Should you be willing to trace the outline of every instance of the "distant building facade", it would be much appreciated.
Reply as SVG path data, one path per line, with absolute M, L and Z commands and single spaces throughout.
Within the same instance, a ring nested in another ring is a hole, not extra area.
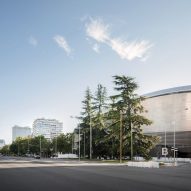
M 37 136 L 42 135 L 47 139 L 54 139 L 52 138 L 59 136 L 62 132 L 63 134 L 63 123 L 58 121 L 59 120 L 53 119 L 46 119 L 42 118 L 40 119 L 36 119 L 33 123 L 33 136 Z
M 191 85 L 189 86 L 185 86 L 167 89 L 162 90 L 154 92 L 144 95 L 146 98 L 143 103 L 144 108 L 148 111 L 145 115 L 149 119 L 153 121 L 152 125 L 143 127 L 143 129 L 145 134 L 155 135 L 161 138 L 159 145 L 158 143 L 158 148 L 165 147 L 165 145 L 168 149 L 169 156 L 172 156 L 171 149 L 174 145 L 177 149 L 177 157 L 191 157 Z M 161 149 L 158 149 L 158 155 L 161 155 Z
M 4 145 L 5 147 L 5 140 L 1 139 L 0 140 L 0 147 L 1 149 Z
M 21 127 L 16 125 L 12 127 L 12 141 L 15 141 L 17 137 L 26 137 L 31 136 L 31 128 L 29 127 Z

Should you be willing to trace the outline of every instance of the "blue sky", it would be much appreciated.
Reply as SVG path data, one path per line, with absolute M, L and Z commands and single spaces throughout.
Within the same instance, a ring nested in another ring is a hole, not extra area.
M 0 86 L 1 90 L 0 97 L 0 139 L 4 138 L 8 144 L 11 140 L 11 127 L 15 125 L 26 126 L 32 126 L 33 121 L 37 118 L 41 117 L 58 119 L 63 122 L 64 132 L 71 132 L 78 121 L 69 117 L 80 114 L 85 91 L 88 85 L 93 92 L 96 88 L 98 83 L 101 83 L 108 88 L 108 94 L 113 93 L 112 76 L 121 74 L 129 76 L 135 77 L 140 87 L 137 93 L 142 94 L 161 89 L 191 84 L 191 60 L 190 56 L 191 32 L 191 2 L 188 0 L 162 0 L 158 1 L 148 0 L 109 0 L 98 0 L 94 1 L 82 0 L 76 1 L 72 0 L 68 1 L 64 0 L 35 0 L 31 1 L 21 0 L 0 0 Z

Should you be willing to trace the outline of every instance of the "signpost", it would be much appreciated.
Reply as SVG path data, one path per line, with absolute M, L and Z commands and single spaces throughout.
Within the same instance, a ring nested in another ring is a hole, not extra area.
M 176 153 L 178 150 L 178 148 L 174 147 L 172 147 L 171 150 L 174 151 L 174 163 L 175 161 Z
M 162 155 L 164 156 L 168 155 L 168 148 L 164 147 L 163 149 L 162 147 Z

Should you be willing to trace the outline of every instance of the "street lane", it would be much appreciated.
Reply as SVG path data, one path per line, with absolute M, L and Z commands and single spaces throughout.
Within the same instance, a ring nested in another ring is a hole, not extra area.
M 133 191 L 181 191 L 191 191 L 191 164 L 187 164 L 182 166 L 176 167 L 153 169 L 122 166 L 75 166 L 71 167 L 63 166 L 59 166 L 59 163 L 53 163 L 48 166 L 41 167 L 29 167 L 17 168 L 18 161 L 15 161 L 14 167 L 8 168 L 0 168 L 0 190 L 3 191 L 18 191 L 40 191 L 44 190 L 49 191 L 63 190 L 78 191 L 105 191 L 109 190 L 112 191 L 116 190 Z M 2 163 L 1 166 L 10 164 Z M 34 166 L 37 164 L 33 163 Z M 13 165 L 12 161 L 11 165 Z

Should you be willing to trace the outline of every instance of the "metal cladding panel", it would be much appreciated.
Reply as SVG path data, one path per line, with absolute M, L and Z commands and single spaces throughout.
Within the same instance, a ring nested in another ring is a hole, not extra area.
M 153 121 L 153 124 L 149 126 L 145 127 L 144 125 L 143 130 L 145 133 L 164 132 L 164 131 L 168 132 L 179 131 L 191 131 L 191 92 L 186 92 L 182 93 L 178 92 L 179 93 L 176 93 L 147 98 L 143 103 L 144 108 L 148 111 L 145 115 L 147 118 Z
M 189 86 L 183 86 L 171 88 L 161 90 L 153 92 L 143 95 L 143 96 L 148 97 L 154 97 L 159 96 L 172 94 L 176 93 L 191 92 L 191 85 L 187 85 Z
M 175 132 L 175 135 L 174 132 L 167 132 L 166 135 L 166 145 L 171 146 L 175 145 L 174 144 L 174 139 L 175 137 L 175 141 L 176 147 L 181 148 L 183 148 L 188 147 L 191 151 L 191 131 L 187 132 L 186 131 L 182 132 Z M 165 145 L 165 133 L 163 132 L 158 132 L 160 133 L 155 133 L 155 136 L 159 136 L 160 138 L 160 143 L 158 144 L 162 145 Z M 148 135 L 152 135 L 152 133 L 148 133 Z

